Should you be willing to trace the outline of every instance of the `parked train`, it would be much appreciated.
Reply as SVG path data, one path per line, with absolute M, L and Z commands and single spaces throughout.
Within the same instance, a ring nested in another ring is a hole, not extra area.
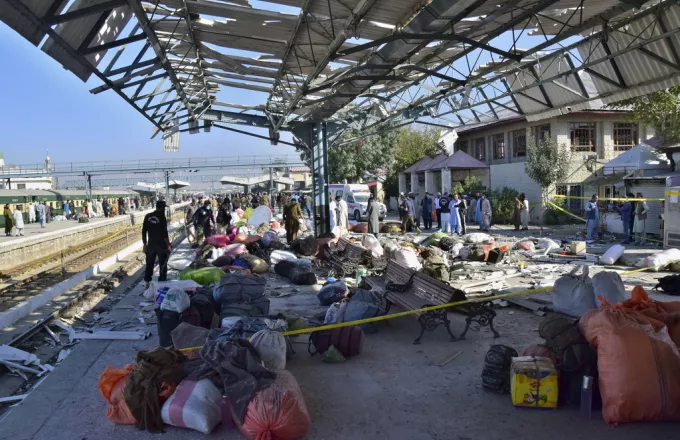
M 21 205 L 26 221 L 28 211 L 27 204 L 33 202 L 44 202 L 51 207 L 53 216 L 63 215 L 63 202 L 73 200 L 75 205 L 76 209 L 80 208 L 86 199 L 86 191 L 82 190 L 30 190 L 26 189 L 18 190 L 3 190 L 0 190 L 0 208 L 4 209 L 5 204 L 9 204 L 13 212 L 17 205 Z M 137 192 L 125 190 L 102 190 L 92 189 L 92 199 L 108 200 L 111 204 L 120 197 L 134 198 L 140 196 Z M 4 216 L 0 215 L 0 227 L 4 227 Z

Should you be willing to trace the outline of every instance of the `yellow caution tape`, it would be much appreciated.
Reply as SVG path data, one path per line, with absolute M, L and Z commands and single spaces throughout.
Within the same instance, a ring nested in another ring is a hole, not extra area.
M 667 196 L 680 196 L 680 192 L 676 191 L 666 191 L 665 194 Z
M 548 202 L 549 205 L 558 210 L 570 216 L 580 220 L 584 222 L 586 222 L 586 219 L 580 217 L 570 212 L 555 204 L 551 202 Z
M 623 198 L 599 197 L 600 201 L 606 200 L 617 201 L 664 201 L 664 198 Z M 550 195 L 550 197 L 565 199 L 571 199 L 590 200 L 593 198 L 591 197 L 575 196 L 571 196 L 555 194 L 556 195 Z

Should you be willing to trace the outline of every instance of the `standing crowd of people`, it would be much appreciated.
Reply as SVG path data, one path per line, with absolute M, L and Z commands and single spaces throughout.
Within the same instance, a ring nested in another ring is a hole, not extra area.
M 268 206 L 273 211 L 277 209 L 283 216 L 284 224 L 290 240 L 294 240 L 300 228 L 300 223 L 306 213 L 309 219 L 312 214 L 312 200 L 309 194 L 291 194 L 280 192 L 275 195 L 271 195 L 265 192 L 254 192 L 252 193 L 238 193 L 228 194 L 224 197 L 202 198 L 192 198 L 191 202 L 186 211 L 185 222 L 189 242 L 195 247 L 206 237 L 210 236 L 214 233 L 224 234 L 228 232 L 228 228 L 231 224 L 234 212 L 239 209 L 244 210 L 261 206 Z
M 437 222 L 436 228 L 443 232 L 462 235 L 467 233 L 467 222 L 473 222 L 478 224 L 481 231 L 489 231 L 492 225 L 493 204 L 486 194 L 479 192 L 473 195 L 465 195 L 461 193 L 437 193 L 436 195 L 426 192 L 423 198 L 418 200 L 414 193 L 400 194 L 398 209 L 403 231 L 407 232 L 420 231 L 421 218 L 424 230 L 433 230 L 433 221 Z M 515 230 L 528 230 L 529 214 L 529 204 L 524 195 L 515 198 L 514 219 Z
M 42 228 L 53 221 L 60 205 L 62 210 L 64 219 L 69 220 L 78 220 L 83 217 L 89 218 L 112 217 L 125 214 L 131 211 L 143 209 L 149 203 L 138 197 L 125 198 L 121 197 L 111 202 L 107 199 L 84 200 L 78 211 L 74 200 L 66 200 L 62 202 L 56 202 L 36 201 L 28 203 L 25 210 L 21 205 L 16 205 L 13 210 L 10 204 L 4 205 L 4 212 L 5 236 L 23 236 L 25 224 L 39 223 Z

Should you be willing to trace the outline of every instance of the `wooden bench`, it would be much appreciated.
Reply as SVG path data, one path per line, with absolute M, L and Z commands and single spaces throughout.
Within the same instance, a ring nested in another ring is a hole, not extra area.
M 445 283 L 401 265 L 393 260 L 390 260 L 385 271 L 384 277 L 368 277 L 364 278 L 367 285 L 386 300 L 388 314 L 391 304 L 395 304 L 407 310 L 416 310 L 424 307 L 440 305 L 467 300 L 464 292 Z M 452 341 L 457 340 L 451 330 L 448 315 L 449 309 L 464 314 L 466 318 L 466 328 L 459 338 L 464 340 L 472 322 L 476 322 L 482 326 L 488 325 L 496 338 L 500 336 L 493 327 L 493 320 L 496 315 L 489 302 L 482 302 L 444 308 L 423 313 L 414 313 L 413 316 L 419 321 L 421 328 L 419 336 L 415 339 L 414 344 L 419 344 L 425 330 L 433 331 L 440 325 L 444 325 Z

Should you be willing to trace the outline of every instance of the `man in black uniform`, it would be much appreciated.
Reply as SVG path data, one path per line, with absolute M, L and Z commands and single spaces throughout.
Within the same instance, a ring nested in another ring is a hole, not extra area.
M 209 200 L 206 200 L 200 208 L 196 212 L 194 215 L 194 224 L 196 228 L 197 238 L 197 244 L 203 241 L 203 240 L 211 235 L 211 225 L 214 227 L 216 223 L 215 218 L 211 209 L 211 204 Z M 201 232 L 203 233 L 201 238 Z
M 165 201 L 158 201 L 156 205 L 156 210 L 146 215 L 143 222 L 142 233 L 142 239 L 146 256 L 146 266 L 144 279 L 148 288 L 151 280 L 156 259 L 158 259 L 159 269 L 159 274 L 158 281 L 166 281 L 167 277 L 167 264 L 171 250 L 167 227 L 167 222 L 165 214 L 166 205 Z

